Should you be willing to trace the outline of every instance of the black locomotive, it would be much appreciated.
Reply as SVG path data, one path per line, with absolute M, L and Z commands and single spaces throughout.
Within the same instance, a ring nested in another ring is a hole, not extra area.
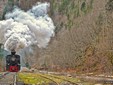
M 20 56 L 15 54 L 17 52 L 13 51 L 12 50 L 11 55 L 7 55 L 6 58 L 6 71 L 13 72 L 18 72 L 20 69 Z

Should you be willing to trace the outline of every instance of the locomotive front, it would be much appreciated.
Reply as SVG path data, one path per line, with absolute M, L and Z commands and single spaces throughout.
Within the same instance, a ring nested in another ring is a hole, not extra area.
M 15 53 L 17 52 L 13 51 L 12 50 L 11 54 L 6 56 L 6 70 L 10 72 L 18 72 L 20 69 L 20 56 Z

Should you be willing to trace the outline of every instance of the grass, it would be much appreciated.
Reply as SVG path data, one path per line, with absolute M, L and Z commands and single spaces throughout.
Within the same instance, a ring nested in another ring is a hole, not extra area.
M 73 78 L 64 76 L 52 75 L 48 74 L 44 74 L 34 73 L 36 74 L 30 73 L 18 73 L 18 81 L 22 81 L 26 84 L 40 84 L 40 85 L 44 84 L 48 85 L 50 83 L 55 82 L 59 84 L 64 82 L 69 81 L 75 83 L 80 82 L 80 80 L 76 78 Z M 52 81 L 51 82 L 51 80 L 52 80 Z
M 80 79 L 70 77 L 64 76 L 51 75 L 49 76 L 53 77 L 58 78 L 62 80 L 64 80 L 75 83 L 80 82 L 81 82 Z
M 58 83 L 61 83 L 65 81 L 57 78 L 56 78 L 49 76 L 51 75 L 45 74 L 37 74 L 40 75 L 53 80 L 54 81 Z
M 33 84 L 31 85 L 35 84 L 44 85 L 49 85 L 51 83 L 55 82 L 59 84 L 66 82 L 77 83 L 83 85 L 95 85 L 96 83 L 97 82 L 86 81 L 82 79 L 75 78 L 66 76 L 59 75 L 47 74 L 32 73 L 18 73 L 18 81 L 24 82 L 26 84 Z M 109 84 L 104 84 L 107 85 L 111 85 Z
M 39 85 L 46 84 L 47 85 L 53 81 L 51 81 L 49 80 L 39 76 L 39 75 L 31 73 L 19 73 L 18 76 L 18 81 L 22 81 L 26 84 L 41 84 Z

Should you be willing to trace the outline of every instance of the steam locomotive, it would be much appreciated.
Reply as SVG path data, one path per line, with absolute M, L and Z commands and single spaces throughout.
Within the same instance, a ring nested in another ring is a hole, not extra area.
M 6 71 L 13 72 L 18 72 L 20 69 L 20 56 L 15 54 L 17 52 L 13 51 L 12 50 L 11 55 L 7 55 L 6 58 Z

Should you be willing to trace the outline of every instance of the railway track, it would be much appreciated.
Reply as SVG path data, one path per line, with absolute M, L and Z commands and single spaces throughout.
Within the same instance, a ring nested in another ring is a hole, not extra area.
M 6 72 L 0 75 L 0 85 L 16 85 L 16 73 Z
M 48 75 L 51 77 L 52 77 L 63 80 L 70 83 L 70 84 L 74 85 L 78 85 L 78 84 L 69 80 L 61 78 L 58 77 L 53 75 Z
M 53 77 L 54 79 L 58 79 L 64 81 L 64 82 L 68 82 L 69 83 L 65 85 L 78 85 L 78 84 L 69 80 L 58 77 L 54 75 L 49 75 L 45 76 L 44 74 L 37 74 L 40 76 L 44 78 L 48 79 L 52 81 L 57 85 L 61 85 L 62 84 L 58 83 L 54 80 L 53 81 Z
M 69 80 L 67 79 L 60 78 L 54 75 L 53 77 L 52 75 L 48 75 L 48 74 L 41 74 L 41 73 L 36 73 L 35 75 L 34 73 L 20 73 L 18 74 L 19 81 L 21 82 L 21 81 L 25 83 L 25 85 L 32 85 L 33 84 L 33 85 L 79 85 L 76 83 Z M 41 82 L 43 82 L 42 84 Z M 35 80 L 33 81 L 33 80 Z M 32 82 L 32 83 L 31 83 Z M 33 82 L 34 82 L 34 83 Z
M 54 84 L 55 85 L 59 85 L 59 83 L 58 83 L 54 80 L 45 76 L 38 74 L 39 76 L 47 79 L 53 82 Z
M 43 79 L 41 80 L 36 83 L 41 82 L 42 80 L 45 81 L 45 80 L 48 80 L 49 81 L 47 85 L 59 85 L 56 81 L 53 80 L 54 79 L 48 78 L 48 77 L 39 74 L 36 74 L 38 76 L 34 78 Z M 25 83 L 25 85 L 32 85 L 32 84 L 28 84 L 28 83 L 26 83 L 24 79 L 27 79 L 28 78 L 29 79 L 31 77 L 32 78 L 34 76 L 24 77 L 22 80 L 19 76 L 18 74 L 18 79 L 20 80 L 18 82 L 22 82 Z M 27 73 L 24 73 L 25 75 L 29 75 L 29 73 L 28 74 Z M 40 85 L 40 84 L 33 84 L 33 85 Z M 45 83 L 43 83 L 44 85 L 46 85 Z M 28 80 L 29 81 L 33 79 Z M 20 84 L 17 84 L 20 85 Z M 41 84 L 42 85 L 42 84 Z

